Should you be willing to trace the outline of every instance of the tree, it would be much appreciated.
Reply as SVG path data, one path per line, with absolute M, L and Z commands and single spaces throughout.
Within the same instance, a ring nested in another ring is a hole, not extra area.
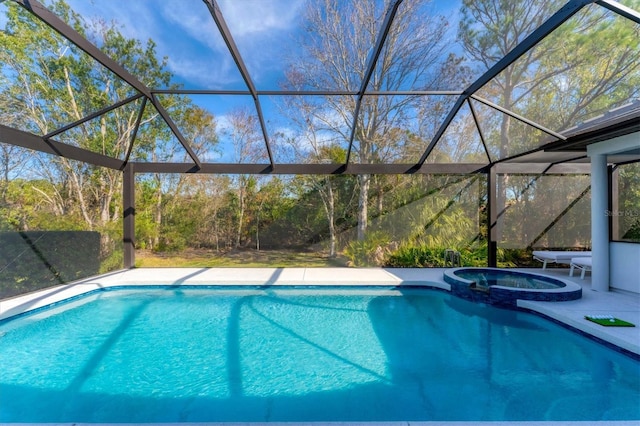
M 22 148 L 10 144 L 0 143 L 0 208 L 6 205 L 7 200 L 6 198 L 10 179 L 24 169 L 29 162 L 29 152 Z M 19 128 L 23 127 L 22 120 L 22 116 L 19 112 L 18 106 L 13 103 L 11 99 L 0 97 L 0 122 L 8 126 Z M 8 79 L 4 75 L 0 73 L 0 87 L 6 86 Z
M 232 111 L 228 118 L 228 125 L 223 131 L 233 148 L 234 161 L 238 163 L 244 163 L 257 162 L 260 158 L 259 156 L 262 151 L 259 146 L 262 142 L 258 120 L 257 116 L 251 113 L 246 109 L 237 109 Z M 245 222 L 245 216 L 247 197 L 247 193 L 251 188 L 255 188 L 257 181 L 256 177 L 240 174 L 236 179 L 238 203 L 236 237 L 235 246 L 240 248 Z
M 591 5 L 574 16 L 508 67 L 480 90 L 479 94 L 507 109 L 518 113 L 555 131 L 561 131 L 575 125 L 580 120 L 586 119 L 629 101 L 639 93 L 640 73 L 640 45 L 637 25 L 596 5 Z M 490 68 L 540 25 L 565 2 L 560 0 L 517 2 L 498 0 L 464 0 L 461 12 L 462 16 L 457 34 L 469 59 L 482 71 Z M 509 116 L 492 110 L 482 117 L 490 149 L 494 158 L 503 158 L 535 148 L 545 142 L 545 134 Z M 499 176 L 497 183 L 497 204 L 500 209 L 506 207 L 509 176 Z M 502 225 L 498 223 L 498 239 L 502 237 Z
M 336 199 L 340 199 L 339 194 L 340 188 L 339 181 L 345 179 L 345 176 L 332 176 L 328 176 L 308 177 L 307 179 L 313 189 L 317 192 L 321 199 L 323 208 L 327 219 L 329 234 L 329 257 L 334 258 L 337 254 L 337 229 L 336 225 L 337 213 Z M 332 146 L 323 146 L 319 148 L 317 153 L 318 157 L 330 158 L 334 162 L 344 162 L 346 158 L 346 152 L 341 148 L 334 145 Z M 350 206 L 346 205 L 342 208 L 347 208 Z
M 10 1 L 8 8 L 6 30 L 0 33 L 0 60 L 3 76 L 10 76 L 0 90 L 3 99 L 9 106 L 3 115 L 12 114 L 20 117 L 22 129 L 44 136 L 68 124 L 80 121 L 90 114 L 134 95 L 134 89 L 32 15 Z M 102 231 L 103 249 L 107 250 L 111 242 L 109 231 L 121 220 L 120 201 L 122 173 L 117 170 L 95 167 L 61 157 L 37 155 L 41 176 L 53 183 L 51 193 L 42 192 L 42 196 L 55 206 L 54 211 L 75 215 L 88 229 Z M 134 145 L 130 147 L 141 102 L 137 101 L 122 106 L 56 135 L 53 139 L 97 153 L 123 159 L 131 147 L 133 159 L 142 160 L 166 159 L 175 154 L 170 148 L 174 137 L 153 106 L 147 104 Z M 57 0 L 49 7 L 53 12 L 110 57 L 117 58 L 119 63 L 149 87 L 171 87 L 172 74 L 167 70 L 167 59 L 158 58 L 155 44 L 151 39 L 145 43 L 124 37 L 119 31 L 116 23 L 107 23 L 97 20 L 86 20 L 73 12 L 63 0 Z M 177 98 L 164 108 L 177 113 L 179 123 L 192 138 L 195 150 L 208 151 L 216 142 L 214 118 L 192 105 L 188 99 Z M 163 183 L 157 183 L 156 190 L 160 193 Z
M 636 242 L 640 243 L 640 162 L 636 162 L 618 166 L 617 171 L 618 194 L 614 202 L 612 216 L 614 226 L 612 238 L 616 240 L 625 241 Z
M 6 197 L 9 183 L 11 178 L 14 173 L 18 173 L 28 162 L 28 154 L 25 150 L 13 145 L 0 143 L 0 206 L 3 206 L 7 202 Z
M 288 208 L 291 201 L 287 196 L 287 191 L 285 181 L 277 177 L 273 177 L 261 186 L 255 196 L 255 210 L 253 213 L 255 226 L 251 233 L 255 235 L 255 244 L 258 251 L 261 249 L 261 238 L 263 234 L 263 230 L 267 228 L 282 217 Z
M 323 0 L 310 4 L 306 12 L 306 38 L 301 41 L 302 57 L 292 59 L 288 69 L 285 87 L 300 90 L 357 90 L 362 82 L 368 65 L 367 59 L 377 39 L 386 10 L 386 2 L 371 0 L 348 2 Z M 417 89 L 438 88 L 441 75 L 447 22 L 441 17 L 417 12 L 428 6 L 427 0 L 404 1 L 397 13 L 369 85 L 371 91 L 393 91 L 409 87 Z M 410 116 L 407 111 L 416 107 L 417 97 L 368 96 L 363 100 L 354 138 L 354 157 L 351 161 L 363 163 L 376 163 L 390 161 L 397 155 L 401 141 L 391 135 L 391 128 L 409 128 Z M 349 141 L 355 106 L 353 98 L 346 96 L 324 96 L 321 108 L 299 108 L 300 113 L 307 114 L 307 120 L 317 126 L 322 125 L 336 140 Z M 367 226 L 371 175 L 359 175 L 358 220 L 358 239 L 364 239 Z M 304 97 L 299 97 L 298 102 L 305 102 Z M 401 137 L 402 133 L 397 131 L 396 136 Z
M 21 110 L 24 129 L 43 136 L 65 125 L 82 119 L 91 113 L 133 95 L 133 89 L 37 19 L 14 4 L 9 4 L 6 28 L 0 35 L 0 61 L 3 65 L 3 73 L 13 77 L 10 82 L 2 87 L 2 96 L 11 100 L 12 107 Z M 70 203 L 77 207 L 82 220 L 88 229 L 105 229 L 110 222 L 121 220 L 117 200 L 120 193 L 121 172 L 89 166 L 60 157 L 38 155 L 36 159 L 43 176 L 53 182 L 62 182 L 51 197 L 60 205 L 58 209 L 64 211 L 63 205 Z M 159 85 L 168 83 L 171 75 L 163 70 L 165 63 L 157 60 L 155 46 L 150 40 L 145 47 L 138 42 L 124 38 L 113 25 L 95 21 L 87 22 L 72 11 L 64 1 L 58 1 L 50 6 L 55 13 L 108 54 L 119 59 L 123 66 L 149 83 Z M 105 155 L 123 158 L 129 146 L 137 115 L 136 104 L 130 104 L 86 122 L 58 135 L 54 139 Z M 144 149 L 145 143 L 154 143 L 142 137 L 136 149 Z M 154 117 L 147 115 L 144 122 L 151 122 Z M 104 243 L 108 243 L 108 234 L 103 233 Z
M 339 164 L 346 161 L 346 150 L 341 147 L 338 141 L 332 139 L 333 135 L 331 128 L 321 123 L 329 123 L 332 119 L 325 114 L 331 115 L 331 111 L 323 111 L 319 104 L 310 100 L 304 100 L 293 96 L 286 101 L 287 112 L 299 133 L 293 138 L 287 138 L 295 159 L 301 162 L 320 163 L 327 162 Z M 334 176 L 322 176 L 311 175 L 303 177 L 304 183 L 318 193 L 320 197 L 327 222 L 329 233 L 329 258 L 337 256 L 336 200 L 336 180 L 340 177 Z
M 202 109 L 194 105 L 184 96 L 160 98 L 164 103 L 165 108 L 176 112 L 176 124 L 180 129 L 182 134 L 187 138 L 194 153 L 203 161 L 214 153 L 218 146 L 217 122 L 214 116 Z M 175 207 L 176 198 L 172 202 L 164 203 L 164 193 L 181 193 L 184 186 L 191 182 L 190 176 L 183 174 L 172 175 L 162 174 L 154 174 L 153 179 L 155 191 L 155 205 L 151 206 L 155 224 L 155 236 L 150 248 L 155 249 L 161 245 L 160 236 L 163 225 L 163 215 L 166 210 L 170 210 Z M 156 146 L 151 154 L 153 161 L 170 161 L 177 156 L 180 161 L 187 162 L 191 160 L 188 154 L 184 149 L 180 149 L 176 144 L 171 145 L 169 141 L 157 137 Z

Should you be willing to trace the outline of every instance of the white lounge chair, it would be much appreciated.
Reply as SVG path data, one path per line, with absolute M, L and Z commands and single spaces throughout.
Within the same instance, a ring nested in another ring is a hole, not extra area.
M 576 257 L 571 259 L 570 268 L 570 276 L 573 276 L 574 269 L 576 268 L 581 270 L 581 279 L 584 279 L 586 271 L 591 271 L 592 257 Z
M 566 264 L 570 266 L 572 259 L 576 258 L 585 257 L 591 257 L 591 251 L 533 251 L 533 258 L 539 261 L 543 262 L 543 269 L 546 269 L 547 264 L 550 263 Z

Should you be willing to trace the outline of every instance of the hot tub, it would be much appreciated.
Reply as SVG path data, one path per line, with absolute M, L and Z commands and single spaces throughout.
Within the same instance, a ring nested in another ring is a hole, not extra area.
M 451 285 L 451 292 L 459 297 L 489 304 L 507 307 L 517 307 L 517 300 L 558 301 L 567 301 L 580 299 L 582 295 L 582 290 L 581 286 L 573 282 L 540 274 L 494 268 L 457 268 L 445 270 L 444 275 L 444 280 Z

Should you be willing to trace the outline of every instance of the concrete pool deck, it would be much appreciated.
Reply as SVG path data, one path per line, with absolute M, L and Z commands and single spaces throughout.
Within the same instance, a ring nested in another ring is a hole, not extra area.
M 233 285 L 289 286 L 293 285 L 314 286 L 358 285 L 373 286 L 430 286 L 447 291 L 451 288 L 443 279 L 443 269 L 319 268 L 139 268 L 115 272 L 13 298 L 0 301 L 0 319 L 41 307 L 94 290 L 125 285 Z M 523 269 L 528 272 L 532 272 L 572 281 L 581 285 L 583 289 L 583 297 L 579 300 L 568 302 L 549 302 L 519 301 L 519 307 L 539 313 L 636 354 L 640 354 L 640 295 L 621 291 L 597 292 L 591 290 L 591 280 L 588 275 L 583 281 L 578 277 L 569 277 L 568 269 Z M 638 421 L 602 421 L 598 422 L 562 421 L 546 422 L 542 421 L 524 422 L 423 422 L 403 421 L 399 422 L 352 423 L 330 423 L 334 425 L 351 424 L 447 426 L 488 425 L 520 425 L 524 426 L 547 425 L 614 425 L 618 426 L 637 425 Z M 586 320 L 584 315 L 607 314 L 634 323 L 637 327 L 604 327 Z M 246 423 L 227 423 L 226 425 L 246 425 Z M 269 426 L 276 426 L 280 423 L 268 423 Z

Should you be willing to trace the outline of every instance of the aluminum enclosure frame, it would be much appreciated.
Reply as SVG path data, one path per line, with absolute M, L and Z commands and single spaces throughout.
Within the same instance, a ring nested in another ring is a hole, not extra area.
M 596 4 L 640 25 L 640 13 L 611 0 L 570 0 L 507 54 L 465 89 L 460 91 L 410 91 L 384 92 L 366 91 L 397 11 L 403 0 L 390 1 L 375 44 L 372 48 L 359 91 L 261 91 L 256 88 L 216 0 L 203 0 L 211 15 L 247 87 L 245 91 L 213 90 L 172 90 L 148 87 L 116 61 L 112 59 L 36 0 L 13 0 L 83 51 L 134 89 L 136 94 L 41 136 L 0 124 L 0 142 L 123 172 L 125 267 L 133 267 L 135 262 L 135 193 L 133 184 L 137 173 L 263 174 L 328 175 L 346 174 L 355 175 L 384 174 L 458 174 L 485 173 L 489 182 L 495 182 L 497 173 L 538 173 L 545 170 L 560 173 L 589 173 L 589 165 L 573 161 L 584 161 L 585 141 L 582 136 L 556 132 L 478 96 L 478 91 L 552 32 L 586 6 Z M 356 97 L 348 144 L 347 158 L 344 164 L 284 164 L 275 162 L 260 100 L 261 96 L 308 96 L 350 95 Z M 268 156 L 269 164 L 239 164 L 203 163 L 156 97 L 162 94 L 177 94 L 248 95 L 252 97 Z M 445 95 L 458 97 L 416 164 L 358 164 L 351 161 L 351 154 L 356 135 L 360 108 L 364 96 L 395 96 Z M 56 141 L 56 135 L 138 99 L 142 99 L 137 125 L 125 159 L 118 159 Z M 524 153 L 492 161 L 471 99 L 546 133 L 551 139 L 550 143 Z M 141 116 L 148 101 L 152 104 L 191 159 L 191 163 L 154 163 L 132 162 L 129 158 Z M 488 163 L 429 163 L 428 158 L 465 102 L 469 105 Z M 493 228 L 497 219 L 495 205 L 495 190 L 489 189 L 489 266 L 495 266 L 496 258 Z M 620 125 L 590 131 L 587 143 L 604 139 L 611 133 L 637 130 L 640 117 L 625 122 L 622 131 Z M 548 154 L 548 162 L 528 163 L 517 162 L 518 158 L 540 153 Z M 566 151 L 576 151 L 569 160 L 555 161 L 553 153 Z
M 354 165 L 351 161 L 351 153 L 358 124 L 358 115 L 363 96 L 393 96 L 401 92 L 367 92 L 367 87 L 398 9 L 403 0 L 396 0 L 389 3 L 385 17 L 367 63 L 366 71 L 358 91 L 293 92 L 289 91 L 262 91 L 257 90 L 220 9 L 215 0 L 203 0 L 213 19 L 247 87 L 247 91 L 227 91 L 221 90 L 191 91 L 150 88 L 143 83 L 36 0 L 12 0 L 30 12 L 116 75 L 138 92 L 135 96 L 105 108 L 98 112 L 103 113 L 141 97 L 153 105 L 187 153 L 193 162 L 186 172 L 194 172 L 202 168 L 202 163 L 174 122 L 158 100 L 156 94 L 248 94 L 252 97 L 262 132 L 271 172 L 282 166 L 274 161 L 260 101 L 260 95 L 313 95 L 350 94 L 356 96 L 356 103 L 348 143 L 348 153 L 346 162 L 342 165 L 344 170 L 351 169 Z M 459 96 L 417 163 L 411 167 L 406 168 L 406 173 L 413 173 L 417 170 L 422 170 L 425 163 L 461 107 L 471 98 L 551 135 L 560 142 L 567 140 L 563 134 L 552 131 L 539 124 L 527 119 L 478 97 L 475 93 L 557 28 L 589 4 L 596 4 L 630 20 L 640 24 L 640 13 L 610 0 L 569 0 L 562 8 L 557 11 L 512 50 L 464 90 L 460 92 L 441 92 L 407 91 L 402 93 L 409 95 L 440 94 Z M 96 113 L 49 133 L 43 140 L 49 141 L 51 137 L 95 117 Z M 117 168 L 122 171 L 129 160 L 128 156 Z M 355 167 L 360 171 L 348 173 L 368 173 L 365 168 Z M 2 142 L 11 143 L 15 139 L 4 137 Z M 100 161 L 101 165 L 108 167 L 106 161 Z M 215 174 L 215 168 L 206 167 Z M 390 173 L 397 173 L 393 166 Z M 76 152 L 75 156 L 84 157 Z M 477 131 L 481 131 L 476 122 Z M 63 149 L 60 153 L 68 152 Z

